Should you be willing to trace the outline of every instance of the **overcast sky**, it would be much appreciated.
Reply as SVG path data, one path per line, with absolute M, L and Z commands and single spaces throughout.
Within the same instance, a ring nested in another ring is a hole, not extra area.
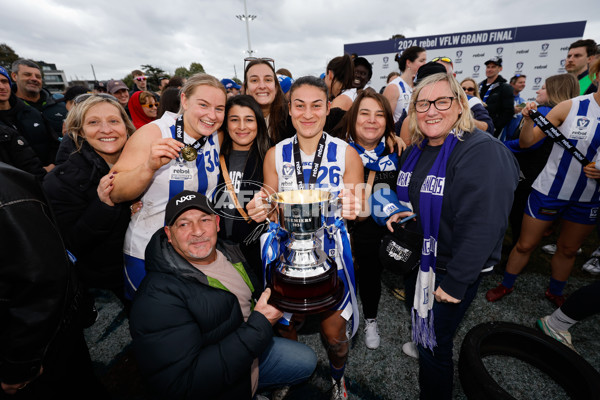
M 98 80 L 120 79 L 144 63 L 159 67 L 171 74 L 179 66 L 189 67 L 191 62 L 200 62 L 207 72 L 220 79 L 235 76 L 234 65 L 241 80 L 243 73 L 243 62 L 248 46 L 245 23 L 235 17 L 244 14 L 244 0 L 144 0 L 103 0 L 93 1 L 71 0 L 2 0 L 2 22 L 0 26 L 0 42 L 6 42 L 20 56 L 55 64 L 64 71 L 68 79 L 93 79 L 92 63 Z M 323 72 L 328 60 L 343 53 L 343 44 L 385 40 L 398 33 L 410 37 L 587 20 L 584 37 L 600 41 L 600 2 L 596 0 L 581 0 L 570 4 L 564 0 L 551 0 L 530 2 L 510 0 L 501 1 L 445 0 L 394 1 L 384 0 L 247 0 L 248 13 L 258 18 L 250 22 L 250 38 L 254 56 L 275 58 L 276 68 L 287 67 L 295 77 L 309 74 L 318 75 Z

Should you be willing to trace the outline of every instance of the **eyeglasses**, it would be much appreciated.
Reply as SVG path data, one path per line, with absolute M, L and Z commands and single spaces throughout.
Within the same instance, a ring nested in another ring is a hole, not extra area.
M 156 103 L 145 104 L 141 104 L 142 107 L 151 108 L 156 107 L 158 110 L 159 104 L 158 102 L 154 102 Z
M 448 96 L 446 97 L 441 97 L 437 99 L 432 101 L 426 100 L 419 100 L 414 103 L 416 111 L 420 113 L 426 113 L 430 108 L 431 104 L 434 104 L 435 108 L 439 111 L 444 111 L 449 109 L 452 105 L 452 101 L 457 98 Z
M 140 81 L 146 81 L 147 79 L 147 77 L 145 76 L 138 76 L 134 78 L 135 80 Z
M 117 101 L 117 99 L 113 96 L 109 94 L 99 93 L 94 94 L 92 93 L 85 93 L 77 96 L 73 99 L 73 101 L 75 105 L 79 104 L 88 99 L 95 96 L 96 97 Z
M 448 57 L 444 57 L 446 56 L 442 57 L 436 57 L 432 59 L 432 62 L 436 62 L 440 61 L 448 63 L 453 64 L 452 60 Z
M 270 58 L 262 58 L 252 57 L 248 57 L 244 59 L 244 71 L 246 71 L 246 69 L 249 63 L 255 61 L 264 61 L 270 64 L 274 71 L 275 71 L 275 63 L 274 59 Z
M 462 89 L 466 92 L 473 92 L 473 93 L 475 92 L 475 88 L 473 87 L 462 87 Z

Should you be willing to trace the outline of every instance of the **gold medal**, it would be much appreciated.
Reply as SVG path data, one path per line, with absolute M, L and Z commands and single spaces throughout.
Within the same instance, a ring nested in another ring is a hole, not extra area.
M 181 151 L 182 157 L 187 161 L 192 161 L 196 160 L 197 156 L 197 150 L 194 148 L 188 145 L 186 145 Z

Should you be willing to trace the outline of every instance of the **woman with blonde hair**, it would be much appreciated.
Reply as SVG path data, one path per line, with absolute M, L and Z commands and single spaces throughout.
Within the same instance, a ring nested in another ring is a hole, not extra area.
M 125 148 L 119 161 L 114 167 L 114 188 L 110 194 L 113 202 L 121 202 L 141 199 L 142 209 L 133 216 L 126 235 L 124 247 L 125 259 L 126 294 L 128 298 L 132 298 L 135 291 L 145 275 L 144 264 L 144 254 L 146 246 L 154 232 L 164 225 L 164 212 L 168 200 L 184 190 L 194 190 L 210 197 L 219 180 L 219 154 L 221 137 L 218 131 L 223 122 L 225 113 L 226 93 L 225 89 L 218 79 L 210 75 L 201 73 L 190 77 L 181 90 L 181 103 L 179 113 L 165 112 L 162 118 L 140 128 L 132 137 Z
M 45 176 L 43 186 L 54 211 L 65 247 L 73 254 L 78 275 L 87 288 L 101 288 L 111 290 L 126 304 L 123 294 L 122 263 L 123 257 L 123 241 L 129 221 L 130 212 L 128 203 L 115 203 L 110 199 L 115 174 L 108 172 L 118 160 L 129 137 L 135 130 L 121 105 L 111 96 L 103 94 L 95 95 L 85 94 L 75 98 L 75 105 L 68 114 L 66 121 L 66 127 L 74 144 L 74 150 L 66 160 Z

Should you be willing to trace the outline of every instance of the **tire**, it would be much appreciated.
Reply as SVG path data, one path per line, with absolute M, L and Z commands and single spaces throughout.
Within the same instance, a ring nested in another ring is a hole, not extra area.
M 584 399 L 589 400 L 600 399 L 600 373 L 578 354 L 556 340 L 534 329 L 513 323 L 505 322 L 488 322 L 477 325 L 468 332 L 461 346 L 458 369 L 461 383 L 464 392 L 468 399 L 504 400 L 515 399 L 499 385 L 487 371 L 482 361 L 483 357 L 494 355 L 505 355 L 515 357 L 536 367 L 550 376 L 574 399 Z

